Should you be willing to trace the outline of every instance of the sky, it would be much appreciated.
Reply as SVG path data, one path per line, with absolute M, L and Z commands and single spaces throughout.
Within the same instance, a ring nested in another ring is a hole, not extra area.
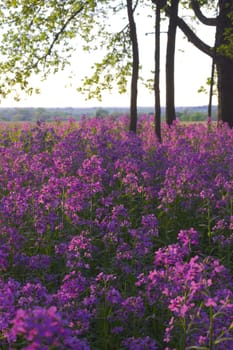
M 7 98 L 1 101 L 0 107 L 114 107 L 125 107 L 129 106 L 130 98 L 130 88 L 126 94 L 120 95 L 116 90 L 111 93 L 105 91 L 101 102 L 95 99 L 87 100 L 85 96 L 77 92 L 76 88 L 81 85 L 81 80 L 85 75 L 90 75 L 91 71 L 90 67 L 101 57 L 101 53 L 90 54 L 79 49 L 73 56 L 70 67 L 54 75 L 49 76 L 47 80 L 41 83 L 37 77 L 32 78 L 33 84 L 41 89 L 41 93 L 38 95 L 26 96 L 21 94 L 21 99 L 18 103 L 12 98 Z M 175 102 L 176 106 L 199 106 L 208 104 L 209 95 L 202 93 L 198 93 L 199 86 L 206 86 L 206 80 L 210 76 L 211 68 L 211 59 L 188 42 L 182 33 L 178 30 L 177 34 L 175 64 Z M 153 78 L 154 60 L 154 44 L 153 25 L 154 17 L 145 20 L 145 18 L 137 19 L 138 23 L 138 34 L 140 46 L 140 63 L 142 66 L 142 73 L 143 77 Z M 166 32 L 161 35 L 161 66 L 160 79 L 161 105 L 165 106 L 165 64 L 166 42 Z M 149 92 L 145 87 L 139 84 L 138 93 L 138 106 L 148 106 L 150 107 L 154 105 L 154 96 L 153 91 Z M 198 26 L 197 33 L 208 44 L 212 45 L 214 37 L 214 32 L 212 28 L 202 26 Z M 167 24 L 163 23 L 162 32 L 167 30 Z M 72 79 L 68 78 L 71 68 L 73 75 Z M 214 97 L 213 104 L 217 104 L 216 97 Z

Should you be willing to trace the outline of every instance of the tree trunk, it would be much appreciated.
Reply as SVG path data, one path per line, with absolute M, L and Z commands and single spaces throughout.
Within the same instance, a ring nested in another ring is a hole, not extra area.
M 130 125 L 129 130 L 132 131 L 136 133 L 137 127 L 137 104 L 138 86 L 139 64 L 139 53 L 137 36 L 136 25 L 134 19 L 134 12 L 133 7 L 132 0 L 127 0 L 127 9 L 129 22 L 130 32 L 130 37 L 132 45 L 133 59 L 132 73 L 131 84 L 131 89 L 130 110 Z
M 210 85 L 209 95 L 208 112 L 208 118 L 212 118 L 212 105 L 213 91 L 214 83 L 215 67 L 215 53 L 214 56 L 212 60 L 211 72 Z M 216 51 L 215 49 L 214 47 L 214 51 Z
M 232 0 L 219 0 L 219 15 L 217 21 L 216 45 L 217 47 L 216 63 L 218 82 L 218 121 L 227 122 L 230 127 L 233 128 L 233 58 L 228 56 L 221 51 L 221 46 L 227 45 L 224 35 L 227 28 L 232 28 L 232 22 L 229 16 L 233 9 Z
M 175 111 L 175 93 L 174 74 L 175 52 L 176 31 L 177 27 L 177 20 L 179 0 L 172 0 L 171 3 L 170 17 L 169 24 L 167 41 L 166 64 L 166 123 L 170 126 L 176 118 Z
M 218 82 L 218 120 L 220 121 L 227 122 L 230 127 L 233 127 L 233 56 L 232 52 L 229 52 L 229 41 L 231 38 L 227 39 L 225 35 L 228 33 L 233 34 L 232 28 L 233 28 L 232 18 L 233 12 L 233 0 L 218 0 L 219 14 L 217 18 L 208 18 L 203 15 L 201 11 L 201 6 L 199 0 L 191 0 L 192 7 L 198 19 L 203 23 L 209 25 L 216 26 L 216 63 Z M 212 48 L 201 40 L 187 24 L 183 19 L 177 16 L 177 24 L 191 42 L 199 49 L 206 54 L 213 58 L 215 55 L 215 48 Z M 171 6 L 166 6 L 166 12 L 167 16 L 171 17 Z
M 155 102 L 155 133 L 159 141 L 160 143 L 162 139 L 161 134 L 161 115 L 160 94 L 160 10 L 160 6 L 156 4 L 155 23 L 155 71 L 154 82 Z
M 216 68 L 217 66 L 218 88 L 218 121 L 227 122 L 232 129 L 233 125 L 233 60 L 223 58 L 221 59 L 217 59 L 217 63 Z

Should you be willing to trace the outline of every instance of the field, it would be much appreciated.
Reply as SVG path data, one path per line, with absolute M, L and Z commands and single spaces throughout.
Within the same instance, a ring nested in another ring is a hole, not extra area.
M 137 135 L 128 132 L 128 121 L 126 117 L 84 119 L 79 122 L 23 124 L 0 124 L 0 349 L 51 350 L 184 350 L 190 349 L 215 350 L 233 350 L 233 131 L 224 126 L 217 128 L 215 124 L 174 124 L 170 129 L 163 124 L 163 143 L 158 143 L 154 135 L 153 119 L 142 117 L 139 122 Z

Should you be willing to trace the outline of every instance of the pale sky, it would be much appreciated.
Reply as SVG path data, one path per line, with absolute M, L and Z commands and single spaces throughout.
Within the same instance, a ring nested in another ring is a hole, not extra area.
M 91 54 L 85 53 L 80 50 L 74 54 L 71 65 L 71 68 L 75 73 L 71 81 L 68 77 L 70 68 L 66 70 L 49 77 L 46 82 L 40 83 L 35 76 L 32 81 L 41 88 L 41 94 L 30 96 L 23 96 L 19 102 L 14 101 L 11 97 L 1 101 L 1 107 L 109 107 L 113 106 L 118 107 L 128 107 L 130 99 L 129 93 L 121 95 L 115 91 L 111 94 L 107 92 L 104 93 L 102 103 L 94 99 L 86 101 L 84 96 L 76 91 L 81 82 L 81 78 L 88 74 L 93 63 L 98 61 L 98 53 Z M 176 106 L 187 106 L 208 105 L 208 95 L 197 92 L 201 85 L 205 85 L 207 77 L 210 76 L 212 62 L 210 58 L 201 52 L 185 39 L 183 34 L 178 30 L 177 37 L 175 65 L 175 102 Z M 147 20 L 138 25 L 139 46 L 141 44 L 140 55 L 140 62 L 143 76 L 153 78 L 151 71 L 154 69 L 154 34 L 146 35 L 147 32 L 153 31 L 153 24 L 154 18 Z M 165 106 L 165 73 L 166 34 L 161 34 L 161 85 L 160 89 L 161 93 L 161 104 Z M 138 94 L 138 106 L 154 106 L 154 97 L 153 92 L 149 92 L 144 86 L 139 85 Z M 213 29 L 208 27 L 199 27 L 198 32 L 205 41 L 209 44 L 213 44 L 214 34 Z M 215 96 L 212 103 L 217 104 Z M 164 30 L 167 30 L 165 25 Z

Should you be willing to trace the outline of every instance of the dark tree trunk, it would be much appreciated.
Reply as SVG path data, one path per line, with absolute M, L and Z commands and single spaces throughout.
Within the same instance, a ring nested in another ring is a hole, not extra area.
M 166 64 L 166 121 L 168 125 L 171 125 L 176 118 L 175 111 L 175 91 L 174 74 L 175 52 L 176 33 L 177 27 L 177 18 L 178 12 L 179 0 L 172 0 L 171 3 L 170 17 L 169 24 L 167 41 Z
M 192 7 L 198 19 L 203 23 L 209 25 L 216 26 L 216 56 L 213 48 L 212 49 L 196 36 L 195 34 L 181 18 L 177 17 L 177 23 L 179 27 L 193 44 L 202 51 L 213 58 L 215 55 L 218 83 L 217 87 L 218 91 L 218 121 L 227 122 L 230 127 L 233 127 L 233 57 L 227 54 L 221 49 L 225 46 L 227 49 L 228 42 L 226 41 L 225 34 L 227 30 L 232 29 L 233 23 L 232 25 L 233 2 L 232 0 L 219 0 L 218 4 L 219 8 L 219 14 L 217 18 L 207 18 L 202 14 L 199 1 L 197 0 L 191 0 Z M 169 7 L 166 14 L 170 16 L 171 9 Z
M 138 44 L 136 26 L 134 19 L 134 12 L 133 7 L 132 0 L 127 0 L 127 9 L 129 22 L 130 32 L 130 37 L 132 45 L 133 59 L 132 73 L 131 84 L 131 90 L 130 111 L 130 128 L 129 126 L 130 131 L 132 131 L 136 133 L 137 127 L 137 104 L 138 86 L 139 64 L 139 55 Z
M 160 18 L 161 14 L 160 13 L 161 10 L 159 5 L 156 5 L 155 22 L 155 71 L 154 82 L 155 102 L 155 133 L 160 143 L 162 139 L 161 134 L 161 115 L 160 94 Z
M 233 128 L 233 60 L 223 58 L 217 60 L 217 64 L 218 88 L 218 121 L 227 122 L 230 127 Z
M 233 10 L 232 0 L 219 0 L 219 15 L 217 19 L 217 24 L 216 43 L 217 49 L 216 62 L 218 82 L 218 121 L 227 122 L 230 127 L 233 128 L 233 58 L 228 57 L 221 52 L 221 45 L 227 45 L 224 35 L 226 28 L 232 28 L 232 22 L 229 15 Z
M 214 82 L 215 66 L 215 54 L 212 61 L 210 84 L 209 96 L 208 111 L 208 117 L 211 118 L 212 118 L 212 104 L 213 92 Z M 216 51 L 215 49 L 214 47 L 214 51 Z

